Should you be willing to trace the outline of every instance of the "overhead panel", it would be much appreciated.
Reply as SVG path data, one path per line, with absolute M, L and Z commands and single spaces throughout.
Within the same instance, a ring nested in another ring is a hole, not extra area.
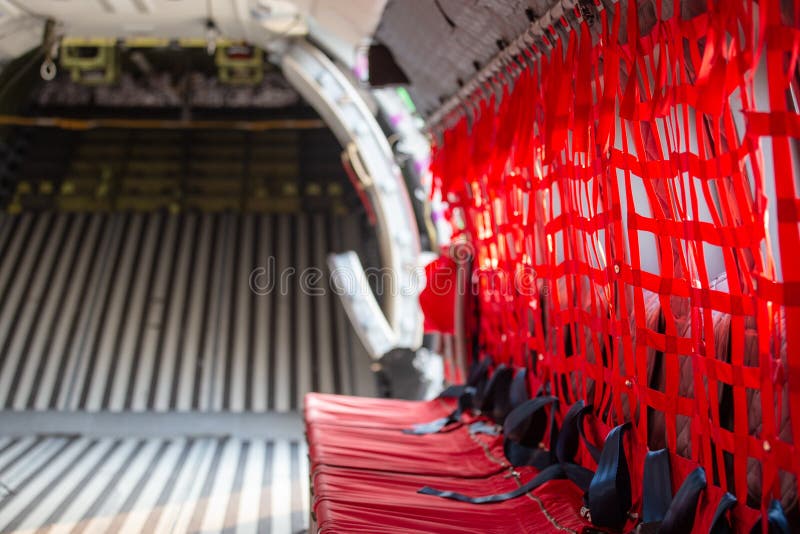
M 41 43 L 44 20 L 53 19 L 61 24 L 59 34 L 77 37 L 102 37 L 118 39 L 177 39 L 186 42 L 203 42 L 217 38 L 244 40 L 268 50 L 282 51 L 289 39 L 311 33 L 315 39 L 344 63 L 352 65 L 357 47 L 369 41 L 381 18 L 387 0 L 356 0 L 344 2 L 337 0 L 33 0 L 13 3 L 8 0 L 0 0 L 0 59 L 0 62 L 16 57 Z M 208 21 L 214 21 L 210 29 Z
M 411 80 L 410 91 L 420 112 L 426 117 L 440 106 L 440 100 L 451 96 L 482 67 L 496 55 L 499 48 L 512 41 L 526 30 L 530 23 L 529 17 L 538 17 L 560 0 L 501 0 L 464 2 L 459 0 L 389 0 L 375 35 L 375 40 L 388 46 L 398 64 Z
M 64 0 L 56 2 L 49 0 L 25 0 L 25 8 L 32 13 L 48 18 L 52 18 L 63 23 L 63 34 L 78 37 L 101 37 L 122 38 L 151 35 L 179 38 L 205 37 L 206 22 L 209 17 L 208 3 L 203 1 L 189 0 Z

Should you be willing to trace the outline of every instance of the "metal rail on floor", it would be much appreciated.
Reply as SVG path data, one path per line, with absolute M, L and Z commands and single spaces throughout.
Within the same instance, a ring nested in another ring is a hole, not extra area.
M 166 438 L 191 437 L 283 440 L 303 440 L 302 420 L 298 412 L 241 412 L 237 413 L 219 412 L 101 412 L 57 411 L 16 411 L 0 410 L 0 437 L 20 437 L 40 435 L 70 435 L 91 438 L 111 437 L 126 438 Z

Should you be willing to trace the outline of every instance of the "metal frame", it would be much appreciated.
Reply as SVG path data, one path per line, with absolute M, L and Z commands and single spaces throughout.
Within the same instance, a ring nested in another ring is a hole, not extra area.
M 391 148 L 375 118 L 354 86 L 327 56 L 306 41 L 297 41 L 288 48 L 281 61 L 284 74 L 289 81 L 323 118 L 344 148 L 351 144 L 357 149 L 359 163 L 354 169 L 374 209 L 384 273 L 388 273 L 382 309 L 386 316 L 358 313 L 357 309 L 372 310 L 380 309 L 372 292 L 358 291 L 356 287 L 343 300 L 353 322 L 355 330 L 373 358 L 379 358 L 391 349 L 404 348 L 415 350 L 421 345 L 423 330 L 422 316 L 418 301 L 419 270 L 418 265 L 420 251 L 419 234 L 409 196 L 400 170 L 394 160 Z M 352 270 L 350 278 L 356 281 L 366 276 L 361 265 L 349 258 L 335 256 L 329 259 L 333 266 Z M 370 339 L 372 329 L 383 330 L 385 339 L 379 343 Z M 380 325 L 384 321 L 390 326 L 388 332 Z

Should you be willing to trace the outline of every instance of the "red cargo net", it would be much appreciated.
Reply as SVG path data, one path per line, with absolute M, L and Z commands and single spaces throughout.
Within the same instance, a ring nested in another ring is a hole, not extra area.
M 574 400 L 587 399 L 607 426 L 634 422 L 634 463 L 641 483 L 641 458 L 647 448 L 669 447 L 680 473 L 695 465 L 703 466 L 713 487 L 729 490 L 757 516 L 776 497 L 787 511 L 796 505 L 800 433 L 800 126 L 797 58 L 800 48 L 798 2 L 724 0 L 709 3 L 711 11 L 688 19 L 676 13 L 644 30 L 634 1 L 604 12 L 591 28 L 586 21 L 542 55 L 528 49 L 529 66 L 510 84 L 499 78 L 449 121 L 431 163 L 436 186 L 451 203 L 451 222 L 473 248 L 477 314 L 472 329 L 482 351 L 500 362 L 526 363 L 539 380 L 548 378 L 565 411 Z M 650 6 L 662 13 L 661 0 Z

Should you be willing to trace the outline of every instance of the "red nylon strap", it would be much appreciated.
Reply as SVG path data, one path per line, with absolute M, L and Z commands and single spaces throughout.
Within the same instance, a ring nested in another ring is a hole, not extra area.
M 579 397 L 592 403 L 605 426 L 632 420 L 634 456 L 642 458 L 647 446 L 665 446 L 689 468 L 703 466 L 715 491 L 729 490 L 742 502 L 763 512 L 772 498 L 782 498 L 788 507 L 796 500 L 800 461 L 800 200 L 795 183 L 800 161 L 796 146 L 800 135 L 798 59 L 800 55 L 800 5 L 787 15 L 779 1 L 709 1 L 710 11 L 685 21 L 677 11 L 641 35 L 636 2 L 624 2 L 622 9 L 602 10 L 592 33 L 584 20 L 567 40 L 561 39 L 499 99 L 481 103 L 471 121 L 464 119 L 443 134 L 444 143 L 434 147 L 433 181 L 451 203 L 453 220 L 474 246 L 479 321 L 471 326 L 484 352 L 499 362 L 528 363 L 534 381 L 548 380 L 566 408 Z M 700 512 L 701 521 L 710 521 L 716 503 L 708 500 Z M 536 279 L 520 291 L 520 272 Z

